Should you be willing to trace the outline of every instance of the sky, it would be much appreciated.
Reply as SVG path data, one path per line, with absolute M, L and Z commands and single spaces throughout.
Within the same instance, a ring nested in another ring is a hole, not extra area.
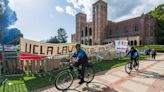
M 37 41 L 46 40 L 53 36 L 57 35 L 57 31 L 60 27 L 65 29 L 67 33 L 68 37 L 68 41 L 70 44 L 71 40 L 71 34 L 75 33 L 76 28 L 75 21 L 75 15 L 79 12 L 83 12 L 87 14 L 87 21 L 92 21 L 92 4 L 96 2 L 98 0 L 9 0 L 9 4 L 12 10 L 16 12 L 18 20 L 15 24 L 10 27 L 13 27 L 18 28 L 24 34 L 24 38 L 25 38 Z M 148 12 L 152 10 L 157 6 L 161 4 L 164 4 L 164 0 L 103 0 L 108 3 L 108 20 L 110 20 L 116 22 L 136 17 Z

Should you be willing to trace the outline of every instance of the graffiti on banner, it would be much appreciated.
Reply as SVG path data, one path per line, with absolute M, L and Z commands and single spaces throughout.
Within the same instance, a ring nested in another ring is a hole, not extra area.
M 116 52 L 126 52 L 128 48 L 128 41 L 126 40 L 116 40 L 115 42 L 115 46 Z
M 22 38 L 21 37 L 20 47 L 20 51 L 24 53 L 29 53 L 34 54 L 45 55 L 49 56 L 60 55 L 72 53 L 74 50 L 75 52 L 75 44 L 68 43 L 62 44 L 57 44 L 43 43 L 37 42 L 35 41 Z
M 58 44 L 42 43 L 26 39 L 22 38 L 21 39 L 20 46 L 21 50 L 20 51 L 24 53 L 28 53 L 35 54 L 44 55 L 51 56 L 62 55 L 69 54 L 75 51 L 76 50 L 75 47 L 75 43 L 68 43 Z M 83 47 L 87 53 L 101 52 L 105 52 L 110 50 L 112 48 L 113 44 L 109 44 L 105 45 L 96 45 L 92 46 L 82 45 L 82 49 Z

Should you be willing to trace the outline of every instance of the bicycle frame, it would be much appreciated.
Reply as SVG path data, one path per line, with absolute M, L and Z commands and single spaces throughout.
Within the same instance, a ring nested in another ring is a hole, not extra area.
M 71 73 L 76 75 L 74 76 L 73 77 L 77 76 L 75 77 L 78 77 L 79 73 L 78 72 L 79 67 L 75 67 L 73 64 L 73 62 L 68 62 L 68 64 L 66 68 L 62 69 L 61 68 L 61 72 L 63 70 L 67 70 Z

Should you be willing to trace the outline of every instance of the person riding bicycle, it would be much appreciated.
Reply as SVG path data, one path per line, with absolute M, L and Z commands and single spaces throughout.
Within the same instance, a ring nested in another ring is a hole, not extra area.
M 135 64 L 134 65 L 134 66 L 138 65 L 137 61 L 139 56 L 139 52 L 133 47 L 132 46 L 129 52 L 128 52 L 126 56 L 130 55 L 131 62 L 130 65 L 130 69 L 132 69 L 132 62 L 133 60 Z
M 80 44 L 76 44 L 75 48 L 76 46 L 76 51 L 71 58 L 72 58 L 72 57 L 76 59 L 73 61 L 76 61 L 74 64 L 75 67 L 79 67 L 81 65 L 82 66 L 80 70 L 79 71 L 80 76 L 79 77 L 80 81 L 79 84 L 81 84 L 85 82 L 84 80 L 84 76 L 85 68 L 88 62 L 88 57 L 85 51 L 82 49 Z

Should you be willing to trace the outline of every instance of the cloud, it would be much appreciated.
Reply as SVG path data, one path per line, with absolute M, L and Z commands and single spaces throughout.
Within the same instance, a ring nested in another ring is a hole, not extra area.
M 72 4 L 74 8 L 79 9 L 80 9 L 79 1 L 77 0 L 67 0 L 67 2 Z
M 113 21 L 120 21 L 132 18 L 139 16 L 144 13 L 146 13 L 152 10 L 159 5 L 164 3 L 164 0 L 103 0 L 108 3 L 108 18 Z M 69 5 L 70 6 L 66 6 L 66 8 L 65 12 L 69 14 L 74 16 L 77 12 L 83 12 L 87 14 L 87 20 L 90 21 L 92 20 L 92 4 L 96 2 L 97 1 L 99 0 L 66 0 L 66 1 Z
M 139 16 L 141 16 L 144 12 L 144 14 L 149 12 L 159 5 L 162 4 L 164 4 L 164 1 L 162 0 L 138 0 L 131 2 L 127 2 L 130 4 L 134 4 L 133 6 L 135 7 L 126 7 L 130 9 L 129 12 L 127 9 L 123 8 L 122 7 L 124 6 L 120 7 L 123 9 L 119 12 L 119 10 L 116 14 L 116 12 L 109 13 L 112 14 L 114 13 L 113 17 L 110 16 L 111 19 L 116 22 L 132 18 Z M 111 7 L 115 9 L 117 8 L 115 7 Z M 127 1 L 129 0 L 125 0 L 123 1 Z M 120 13 L 123 12 L 125 13 Z
M 141 4 L 140 0 L 111 0 L 109 1 L 108 2 L 108 10 L 109 18 L 113 19 L 118 18 L 125 15 L 130 13 L 134 8 Z
M 76 12 L 76 10 L 70 6 L 66 6 L 65 8 L 65 12 L 68 14 L 73 15 L 71 16 L 75 16 Z
M 64 9 L 62 7 L 58 6 L 55 7 L 56 11 L 63 13 L 64 11 Z
M 92 5 L 94 1 L 97 1 L 95 0 L 67 0 L 67 3 L 71 4 L 73 6 L 74 10 L 81 12 L 83 12 L 87 14 L 87 20 L 91 20 L 92 18 Z

